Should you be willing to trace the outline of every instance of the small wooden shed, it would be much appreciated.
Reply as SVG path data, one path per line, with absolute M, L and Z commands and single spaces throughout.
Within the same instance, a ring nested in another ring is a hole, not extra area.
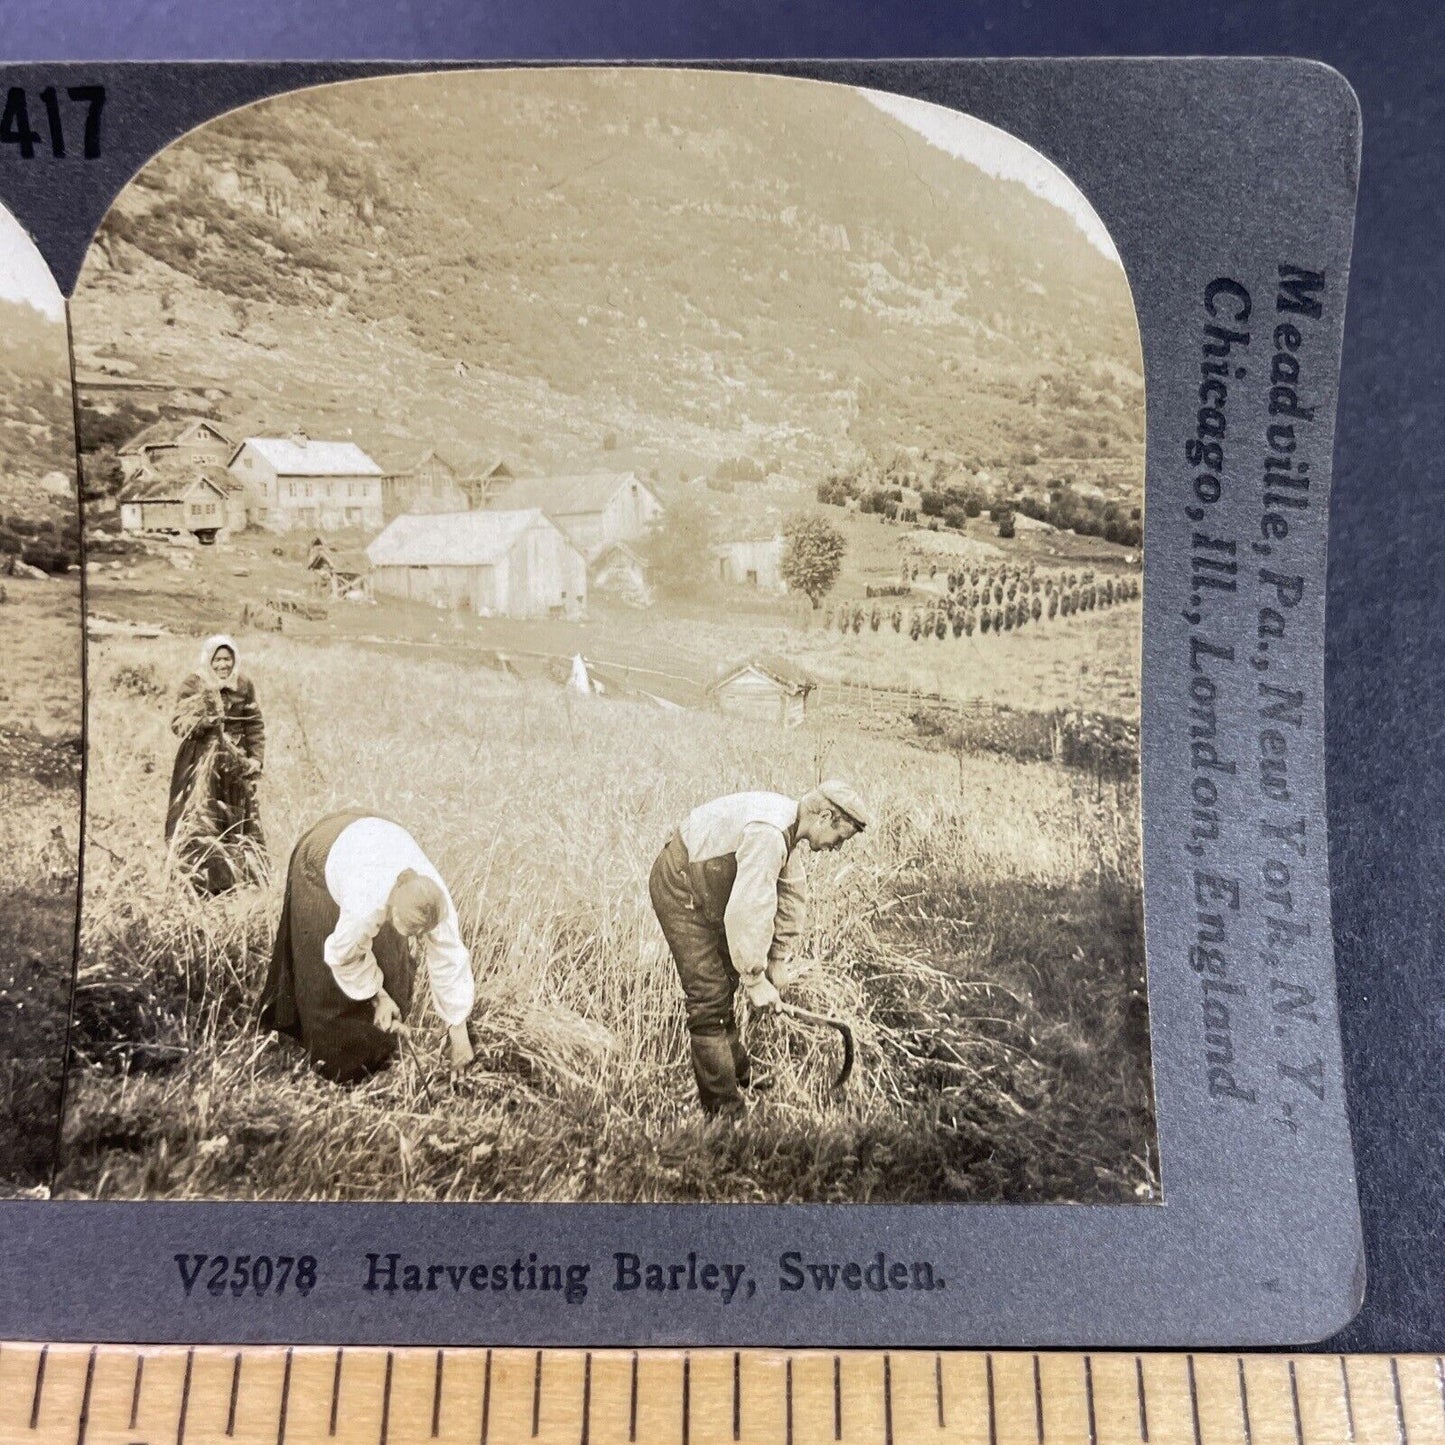
M 738 662 L 721 674 L 709 688 L 709 693 L 723 712 L 779 723 L 783 727 L 798 727 L 806 720 L 808 698 L 816 687 L 816 681 L 798 665 L 777 656 L 761 655 Z
M 372 600 L 374 595 L 371 574 L 371 565 L 364 551 L 337 549 L 318 537 L 312 541 L 307 567 L 321 590 L 332 600 Z
M 650 604 L 651 595 L 647 580 L 645 564 L 639 554 L 625 542 L 604 542 L 588 556 L 589 585 L 596 592 L 609 594 L 632 605 L 645 606 Z

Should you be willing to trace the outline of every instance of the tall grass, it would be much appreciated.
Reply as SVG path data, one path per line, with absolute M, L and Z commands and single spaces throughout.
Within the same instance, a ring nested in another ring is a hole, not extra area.
M 1133 1199 L 1157 1194 L 1144 996 L 1137 801 L 1131 787 L 1104 789 L 1053 764 L 942 755 L 836 723 L 787 733 L 730 718 L 585 698 L 463 667 L 268 638 L 243 649 L 267 720 L 269 761 L 261 793 L 273 869 L 262 885 L 217 901 L 193 898 L 160 842 L 171 755 L 166 697 L 143 680 L 178 681 L 188 662 L 184 643 L 111 642 L 92 650 L 89 845 L 62 1193 L 107 1197 L 718 1200 Z M 416 1056 L 349 1092 L 312 1077 L 288 1043 L 256 1034 L 254 1016 L 291 843 L 316 818 L 345 805 L 374 809 L 409 826 L 450 883 L 478 977 L 475 1068 L 449 1083 L 423 986 L 413 1019 Z M 646 872 L 673 825 L 699 800 L 743 788 L 807 789 L 822 773 L 852 775 L 870 794 L 881 821 L 838 854 L 810 860 L 812 927 L 792 999 L 853 1021 L 860 1053 L 849 1089 L 835 1097 L 836 1039 L 778 1018 L 744 1020 L 745 1039 L 776 1086 L 741 1126 L 698 1118 L 676 974 L 647 901 Z

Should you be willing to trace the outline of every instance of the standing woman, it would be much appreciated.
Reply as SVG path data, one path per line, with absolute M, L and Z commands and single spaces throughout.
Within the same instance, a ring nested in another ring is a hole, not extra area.
M 205 641 L 195 669 L 181 685 L 170 728 L 180 739 L 171 780 L 165 837 L 199 893 L 221 894 L 252 879 L 265 846 L 255 788 L 264 764 L 264 725 L 253 682 L 238 671 L 236 643 L 226 635 L 214 635 Z
M 353 1084 L 390 1065 L 412 1004 L 415 963 L 424 960 L 433 1006 L 446 1032 L 451 1068 L 462 1069 L 474 1057 L 466 1025 L 476 998 L 469 951 L 461 939 L 456 909 L 442 878 L 410 833 L 390 820 L 359 812 L 342 812 L 320 820 L 300 838 L 291 856 L 270 969 L 261 998 L 260 1026 L 298 1040 L 316 1071 L 334 1082 Z

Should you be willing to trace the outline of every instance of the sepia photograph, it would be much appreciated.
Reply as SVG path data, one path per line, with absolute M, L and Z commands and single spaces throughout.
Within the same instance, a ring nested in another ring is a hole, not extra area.
M 721 72 L 604 68 L 395 75 L 288 93 L 212 120 L 152 158 L 120 195 L 94 237 L 69 308 L 87 604 L 84 880 L 55 1198 L 96 1199 L 807 1203 L 1160 1203 L 1145 963 L 1139 759 L 1145 409 L 1139 329 L 1125 268 L 1090 202 L 1055 164 L 1022 141 L 958 111 L 847 85 Z M 56 372 L 16 375 L 0 435 L 5 474 L 55 505 L 32 526 L 5 501 L 4 561 L 27 567 L 0 612 L 78 607 L 64 315 L 28 306 L 23 325 L 60 337 Z M 55 715 L 4 724 L 71 758 L 55 649 Z M 47 842 L 16 809 L 14 857 Z M 59 900 L 65 878 L 39 875 L 17 886 Z
M 81 809 L 82 655 L 81 549 L 72 404 L 63 297 L 33 241 L 7 211 L 0 206 L 0 647 L 5 663 L 0 682 L 0 783 L 6 804 L 0 812 L 0 1112 L 0 1198 L 47 1197 L 58 1129 L 75 941 Z

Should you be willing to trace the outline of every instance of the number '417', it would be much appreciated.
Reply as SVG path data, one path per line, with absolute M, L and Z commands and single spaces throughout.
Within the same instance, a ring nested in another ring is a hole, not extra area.
M 71 127 L 82 124 L 81 153 L 86 160 L 100 156 L 100 119 L 105 100 L 105 88 L 99 84 L 68 87 L 63 93 L 70 104 L 63 107 L 57 87 L 48 86 L 38 94 L 48 134 L 50 154 L 58 158 L 66 157 L 65 111 L 71 112 Z M 0 119 L 0 144 L 16 145 L 24 159 L 34 158 L 37 146 L 47 137 L 32 127 L 30 102 L 24 87 L 10 87 Z M 83 119 L 77 111 L 84 106 Z

